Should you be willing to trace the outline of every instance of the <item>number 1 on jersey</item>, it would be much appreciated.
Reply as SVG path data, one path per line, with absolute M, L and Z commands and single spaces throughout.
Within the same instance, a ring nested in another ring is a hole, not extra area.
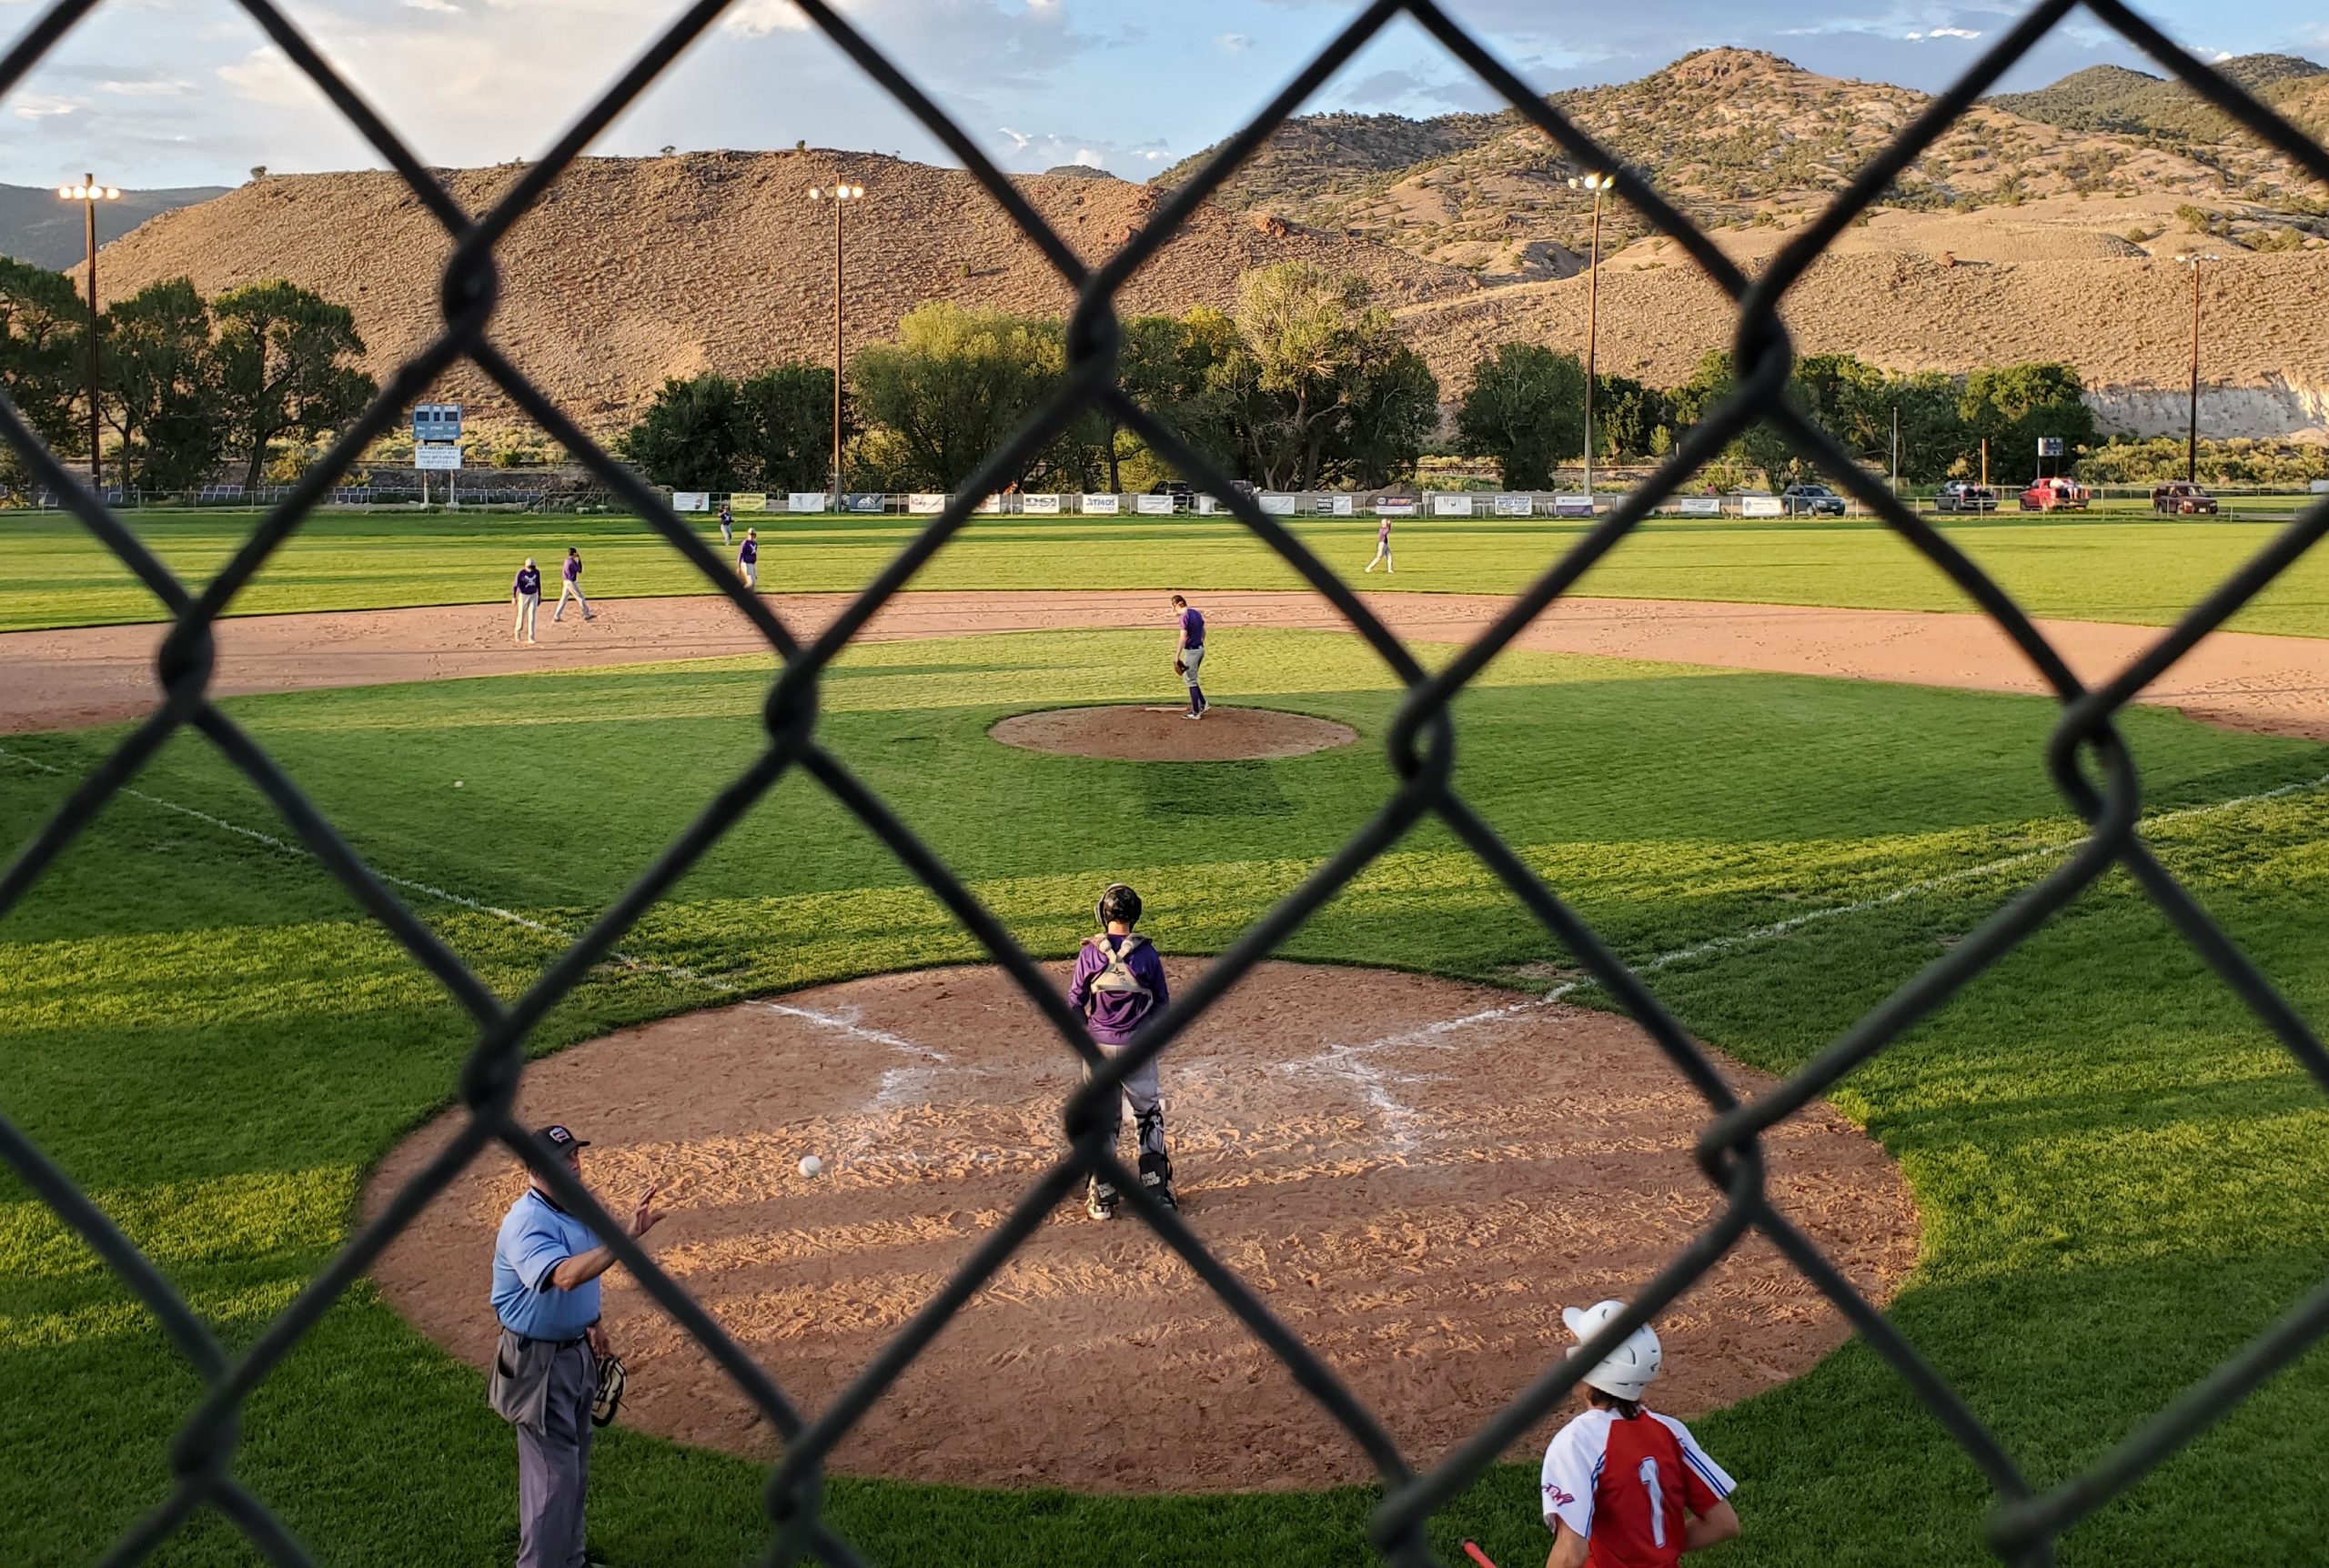
M 1648 1493 L 1653 1543 L 1662 1549 L 1667 1543 L 1667 1527 L 1663 1511 L 1661 1477 L 1659 1464 L 1655 1457 L 1645 1457 L 1640 1462 L 1638 1473 Z

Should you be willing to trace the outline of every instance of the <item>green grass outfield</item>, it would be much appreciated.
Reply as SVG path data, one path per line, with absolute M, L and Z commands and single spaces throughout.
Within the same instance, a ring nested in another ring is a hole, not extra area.
M 703 592 L 704 579 L 635 518 L 338 513 L 311 518 L 232 605 L 240 614 L 504 600 L 519 561 L 532 553 L 554 583 L 556 562 L 570 544 L 582 548 L 593 597 Z M 1945 610 L 1971 608 L 1954 586 L 1903 542 L 1874 521 L 1653 519 L 1587 577 L 1578 591 L 1596 595 Z M 2276 524 L 2007 516 L 1945 522 L 1943 530 L 2036 614 L 2149 625 L 2167 625 L 2274 537 Z M 919 588 L 1288 588 L 1300 586 L 1290 568 L 1231 518 L 979 518 L 912 583 Z M 0 630 L 156 619 L 154 598 L 74 520 L 55 514 L 0 514 Z M 1365 578 L 1370 590 L 1512 592 L 1537 576 L 1586 532 L 1581 521 L 1415 518 L 1396 525 L 1397 575 Z M 770 517 L 755 520 L 765 542 L 761 585 L 770 591 L 853 590 L 880 572 L 927 518 Z M 216 573 L 257 521 L 251 512 L 133 514 L 132 525 L 177 570 L 199 578 Z M 2329 556 L 2315 550 L 2230 624 L 2253 631 L 2329 637 Z M 1373 518 L 1294 520 L 1296 533 L 1354 581 L 1374 551 Z
M 1893 1316 L 2044 1483 L 2089 1463 L 2281 1312 L 2329 1270 L 2329 1106 L 2122 879 L 2112 879 L 1847 1085 L 1839 1101 L 1901 1161 L 1925 1217 L 1924 1255 Z M 121 799 L 0 925 L 0 1106 L 105 1204 L 233 1345 L 247 1343 L 346 1238 L 363 1175 L 398 1137 L 448 1103 L 469 1034 L 453 1008 L 308 860 L 142 799 Z M 1460 782 L 1508 839 L 1634 960 L 2069 841 L 2072 832 L 2038 764 L 2052 709 L 2037 699 L 1512 654 L 1459 707 Z M 826 679 L 822 733 L 1040 954 L 1069 952 L 1098 882 L 1124 875 L 1149 895 L 1152 932 L 1173 951 L 1217 951 L 1359 824 L 1389 788 L 1379 742 L 1394 698 L 1354 638 L 1255 631 L 1215 675 L 1224 700 L 1263 700 L 1356 725 L 1361 746 L 1278 763 L 1142 766 L 1028 754 L 984 739 L 1007 710 L 1151 694 L 1145 638 L 1134 633 L 1027 635 L 861 647 Z M 766 661 L 625 668 L 243 699 L 231 705 L 378 868 L 571 931 L 612 897 L 760 746 Z M 237 1471 L 328 1563 L 438 1567 L 506 1563 L 514 1540 L 514 1452 L 474 1372 L 438 1352 L 360 1288 L 251 1402 Z M 86 1563 L 166 1493 L 167 1442 L 199 1392 L 144 1313 L 20 1184 L 0 1185 L 0 1562 Z M 1988 1493 L 1976 1473 L 1870 1351 L 1850 1345 L 1801 1380 L 1696 1423 L 1739 1477 L 1747 1538 L 1709 1563 L 1786 1568 L 1975 1563 Z M 808 783 L 790 779 L 624 944 L 759 992 L 977 956 L 929 896 Z M 1189 1499 L 968 1492 L 838 1479 L 830 1518 L 881 1563 L 1337 1568 L 1362 1562 L 1371 1490 Z M 2159 851 L 2312 1018 L 2329 1011 L 2328 747 L 2209 730 L 2161 709 L 2124 716 L 2154 811 L 2220 804 L 2160 826 Z M 2050 863 L 2042 857 L 1659 970 L 1654 982 L 1690 1028 L 1755 1065 L 1789 1070 Z M 2223 1565 L 2309 1560 L 2329 1519 L 2319 1481 L 2329 1357 L 2314 1353 L 2069 1540 L 2065 1564 Z M 1296 937 L 1289 953 L 1493 980 L 1562 955 L 1443 830 L 1418 829 Z M 617 1429 L 594 1464 L 591 1553 L 620 1567 L 744 1563 L 765 1543 L 758 1468 Z M 109 743 L 105 733 L 0 738 L 0 840 L 18 845 Z M 721 999 L 639 970 L 600 971 L 545 1021 L 540 1050 Z M 1444 1513 L 1436 1540 L 1477 1535 L 1507 1568 L 1539 1560 L 1533 1467 L 1503 1466 Z M 417 909 L 506 996 L 550 961 L 556 940 L 493 915 L 420 898 Z M 180 739 L 138 781 L 151 796 L 265 832 L 283 829 L 200 741 Z M 156 1560 L 208 1565 L 254 1560 L 207 1516 Z M 1126 1392 L 1127 1442 L 1151 1393 Z

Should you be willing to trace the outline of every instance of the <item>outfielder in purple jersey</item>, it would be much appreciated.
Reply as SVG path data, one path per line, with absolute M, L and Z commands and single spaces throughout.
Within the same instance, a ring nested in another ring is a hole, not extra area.
M 1143 1023 L 1170 1002 L 1166 977 L 1161 960 L 1148 939 L 1132 930 L 1141 916 L 1142 901 L 1133 888 L 1117 882 L 1104 890 L 1094 910 L 1103 930 L 1084 941 L 1078 954 L 1068 993 L 1069 1003 L 1085 1016 L 1091 1034 L 1104 1054 L 1112 1057 L 1131 1042 Z M 1172 1187 L 1156 1060 L 1151 1059 L 1125 1079 L 1121 1098 L 1112 1098 L 1104 1114 L 1111 1151 L 1121 1130 L 1124 1104 L 1131 1106 L 1139 1146 L 1138 1171 L 1143 1189 L 1168 1208 L 1177 1207 Z M 1094 1176 L 1088 1182 L 1087 1211 L 1095 1220 L 1112 1219 L 1120 1199 L 1114 1187 Z
M 1392 522 L 1387 515 L 1379 520 L 1376 553 L 1365 570 L 1370 574 L 1377 565 L 1383 566 L 1388 574 L 1396 571 L 1392 564 L 1391 540 Z

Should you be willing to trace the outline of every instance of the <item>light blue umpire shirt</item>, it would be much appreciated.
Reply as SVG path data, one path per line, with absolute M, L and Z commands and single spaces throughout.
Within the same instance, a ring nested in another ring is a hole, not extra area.
M 578 1338 L 600 1317 L 600 1283 L 596 1278 L 569 1291 L 552 1285 L 551 1271 L 564 1261 L 602 1244 L 585 1221 L 564 1211 L 530 1186 L 507 1214 L 499 1231 L 492 1265 L 491 1301 L 501 1324 L 526 1338 L 565 1342 Z

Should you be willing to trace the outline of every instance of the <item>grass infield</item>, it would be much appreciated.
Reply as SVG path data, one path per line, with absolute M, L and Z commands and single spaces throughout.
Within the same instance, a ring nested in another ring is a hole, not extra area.
M 535 555 L 551 585 L 567 546 L 582 549 L 593 598 L 705 592 L 704 579 L 667 544 L 633 518 L 327 513 L 309 518 L 231 605 L 236 614 L 504 601 L 519 561 Z M 1702 520 L 1654 518 L 1586 577 L 1577 591 L 1589 595 L 1941 610 L 1973 608 L 1941 573 L 1879 523 L 1863 520 Z M 2274 522 L 2006 516 L 1941 522 L 1941 528 L 2034 614 L 2145 625 L 2168 625 L 2281 531 Z M 920 588 L 1148 588 L 1203 590 L 1300 588 L 1293 570 L 1231 518 L 979 518 L 912 582 Z M 1374 549 L 1375 518 L 1292 520 L 1294 530 L 1333 568 L 1372 590 L 1515 592 L 1577 542 L 1587 525 L 1554 519 L 1409 519 L 1395 525 L 1396 576 L 1359 577 Z M 159 619 L 153 597 L 69 517 L 0 514 L 0 630 Z M 852 590 L 872 579 L 929 518 L 772 517 L 751 519 L 764 541 L 761 584 L 768 591 Z M 199 581 L 217 572 L 257 523 L 251 512 L 131 514 L 131 525 L 174 568 Z M 2329 558 L 2314 551 L 2229 624 L 2252 631 L 2329 637 Z M 732 559 L 708 522 L 704 533 L 716 556 Z
M 2089 1464 L 2320 1280 L 2329 1253 L 2329 1106 L 2122 878 L 2112 878 L 1847 1084 L 1839 1099 L 1900 1161 L 1922 1206 L 1924 1252 L 1892 1315 L 2044 1484 Z M 233 1346 L 247 1343 L 347 1237 L 363 1173 L 398 1136 L 449 1102 L 469 1034 L 456 1010 L 309 860 L 139 799 L 118 800 L 0 927 L 0 1107 L 106 1207 Z M 2039 759 L 2053 709 L 2035 699 L 1524 655 L 1504 658 L 1458 707 L 1460 785 L 1530 861 L 1634 961 L 2072 839 Z M 1039 954 L 1069 952 L 1104 879 L 1135 882 L 1169 950 L 1217 951 L 1357 826 L 1391 787 L 1379 743 L 1394 697 L 1356 639 L 1288 631 L 1247 633 L 1218 654 L 1220 699 L 1261 701 L 1353 724 L 1360 746 L 1279 763 L 1137 765 L 1016 752 L 983 736 L 1008 711 L 1154 695 L 1149 640 L 1132 633 L 1026 635 L 859 648 L 826 678 L 822 734 Z M 760 745 L 765 659 L 246 699 L 231 705 L 376 867 L 572 931 L 613 897 Z M 359 1286 L 250 1401 L 235 1471 L 328 1563 L 431 1565 L 506 1563 L 515 1545 L 515 1453 L 474 1372 L 439 1353 Z M 0 1184 L 0 1561 L 88 1562 L 166 1493 L 169 1441 L 200 1391 L 141 1308 L 18 1182 Z M 1984 1483 L 1872 1352 L 1854 1343 L 1796 1382 L 1697 1422 L 1708 1447 L 1739 1477 L 1747 1538 L 1709 1561 L 1789 1568 L 1979 1563 Z M 798 778 L 787 779 L 622 945 L 757 992 L 979 956 L 929 895 L 840 810 Z M 878 1562 L 1337 1567 L 1364 1561 L 1372 1489 L 1194 1499 L 960 1491 L 838 1478 L 829 1517 Z M 1759 1067 L 1790 1070 L 2052 863 L 2042 859 L 1659 969 L 1652 982 L 1693 1030 Z M 2318 1434 L 2329 1425 L 2329 1357 L 2312 1355 L 2069 1539 L 2065 1564 L 2296 1562 L 2319 1536 Z M 2329 1006 L 2329 791 L 2298 789 L 2162 824 L 2159 851 L 2310 1017 Z M 1513 983 L 1566 958 L 1444 830 L 1412 834 L 1293 940 L 1287 953 Z M 758 1467 L 616 1429 L 593 1465 L 592 1555 L 620 1565 L 744 1563 L 765 1546 Z M 2329 748 L 2215 731 L 2148 709 L 2123 717 L 2155 811 L 2250 798 L 2329 773 Z M 110 742 L 96 733 L 0 739 L 0 840 L 18 845 Z M 665 975 L 601 968 L 543 1023 L 538 1051 L 719 1000 Z M 1445 1512 L 1435 1529 L 1444 1560 L 1472 1535 L 1509 1568 L 1544 1552 L 1530 1466 L 1505 1466 Z M 266 803 L 198 741 L 181 738 L 137 781 L 153 797 L 279 836 Z M 415 895 L 415 908 L 506 996 L 540 972 L 558 943 L 507 920 Z M 254 1561 L 227 1525 L 205 1515 L 156 1560 L 207 1565 Z M 1125 1391 L 1126 1442 L 1168 1391 Z

